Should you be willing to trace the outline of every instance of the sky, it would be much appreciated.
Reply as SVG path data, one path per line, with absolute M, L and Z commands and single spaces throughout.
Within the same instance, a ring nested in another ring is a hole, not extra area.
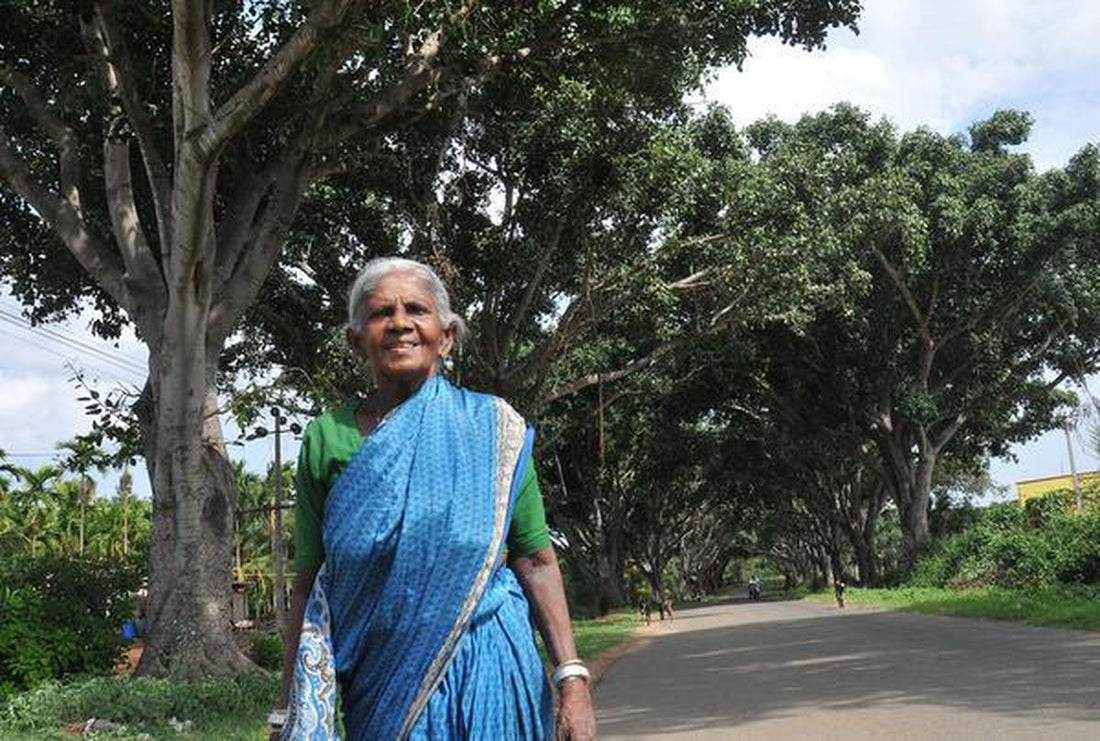
M 838 30 L 829 35 L 826 49 L 812 52 L 787 47 L 770 40 L 754 40 L 742 69 L 718 70 L 694 103 L 719 102 L 729 107 L 737 121 L 745 124 L 771 114 L 789 121 L 845 100 L 854 103 L 875 115 L 890 118 L 902 131 L 925 126 L 944 133 L 964 133 L 970 124 L 1004 107 L 1029 110 L 1037 122 L 1025 147 L 1039 169 L 1063 166 L 1083 144 L 1100 140 L 1100 46 L 1100 3 L 1069 0 L 866 0 L 858 35 Z M 33 467 L 52 461 L 57 443 L 88 430 L 90 422 L 82 411 L 66 360 L 100 378 L 103 388 L 115 383 L 140 384 L 147 356 L 141 343 L 125 335 L 117 346 L 93 338 L 86 330 L 90 314 L 43 329 L 28 329 L 10 316 L 19 314 L 19 305 L 0 289 L 0 445 L 16 464 Z M 994 460 L 991 471 L 995 482 L 1008 488 L 1017 480 L 1069 472 L 1066 434 L 1056 431 L 1013 449 L 1014 460 Z M 1070 435 L 1078 470 L 1098 470 L 1100 462 L 1089 450 L 1086 420 Z M 262 470 L 273 452 L 270 438 L 231 450 L 253 470 Z M 147 496 L 150 489 L 143 467 L 135 470 L 135 492 Z M 99 493 L 111 493 L 119 476 L 116 471 L 100 480 Z M 297 445 L 288 439 L 284 456 L 293 457 Z M 230 423 L 226 438 L 237 435 Z M 1100 395 L 1100 380 L 1091 391 Z

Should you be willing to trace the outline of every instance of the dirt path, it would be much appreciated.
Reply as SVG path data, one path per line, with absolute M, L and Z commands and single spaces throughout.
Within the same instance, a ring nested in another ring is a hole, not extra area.
M 1030 627 L 1017 624 L 850 610 L 808 603 L 734 601 L 678 611 L 674 625 L 654 625 L 647 640 L 611 666 L 595 691 L 601 739 L 911 739 L 1100 740 L 1100 634 Z

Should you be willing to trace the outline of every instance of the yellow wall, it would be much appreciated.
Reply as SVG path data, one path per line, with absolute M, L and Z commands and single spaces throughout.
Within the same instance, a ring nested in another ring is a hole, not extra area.
M 1058 490 L 1073 490 L 1072 476 L 1066 475 L 1034 479 L 1017 482 L 1016 486 L 1019 500 L 1022 505 L 1027 499 Z M 1082 487 L 1090 483 L 1100 482 L 1100 471 L 1091 471 L 1078 473 L 1078 482 Z

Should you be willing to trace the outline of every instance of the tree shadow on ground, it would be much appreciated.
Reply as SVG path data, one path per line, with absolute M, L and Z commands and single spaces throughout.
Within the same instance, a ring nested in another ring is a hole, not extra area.
M 597 691 L 601 733 L 620 736 L 695 731 L 794 715 L 807 710 L 844 710 L 904 705 L 931 705 L 973 709 L 1004 715 L 1059 717 L 1100 723 L 1100 636 L 1079 631 L 1035 628 L 1019 624 L 889 613 L 843 612 L 819 606 L 798 606 L 800 618 L 777 620 L 779 606 L 736 601 L 679 611 L 677 621 L 685 624 L 615 664 Z M 729 610 L 738 611 L 736 625 L 718 628 L 707 625 Z

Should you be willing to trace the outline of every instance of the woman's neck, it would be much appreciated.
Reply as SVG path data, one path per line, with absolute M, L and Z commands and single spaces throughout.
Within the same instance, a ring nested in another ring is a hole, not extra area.
M 384 416 L 412 396 L 429 379 L 433 376 L 434 372 L 425 377 L 413 379 L 395 379 L 381 378 L 377 379 L 377 387 L 373 397 L 373 410 L 379 417 Z

